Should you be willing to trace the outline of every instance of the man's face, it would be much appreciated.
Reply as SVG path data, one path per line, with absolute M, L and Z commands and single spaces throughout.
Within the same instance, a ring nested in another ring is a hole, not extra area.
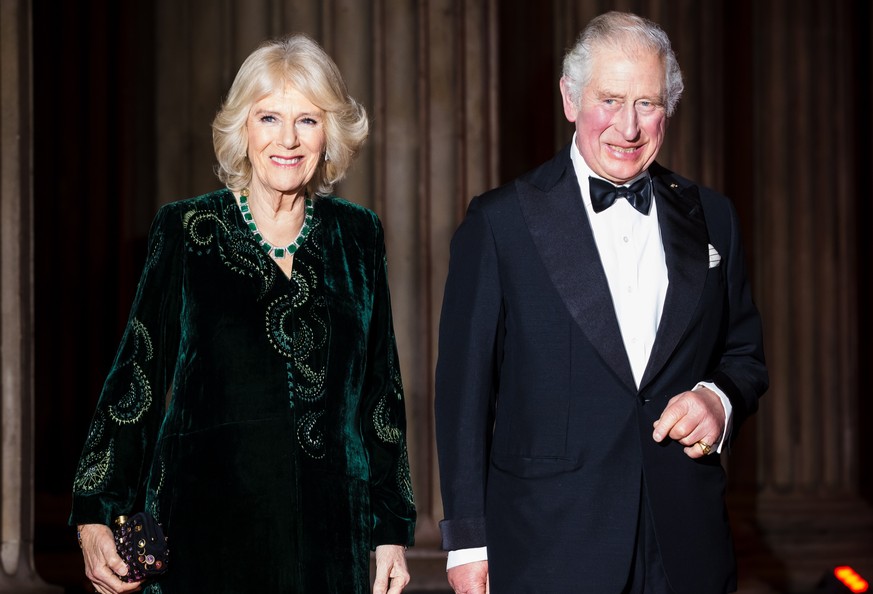
M 655 159 L 664 139 L 667 120 L 664 99 L 665 66 L 656 53 L 641 51 L 634 54 L 614 49 L 595 50 L 591 81 L 582 91 L 578 106 L 572 103 L 565 88 L 565 80 L 560 80 L 565 115 L 569 121 L 575 123 L 578 149 L 587 164 L 594 172 L 618 185 L 628 182 L 650 166 Z

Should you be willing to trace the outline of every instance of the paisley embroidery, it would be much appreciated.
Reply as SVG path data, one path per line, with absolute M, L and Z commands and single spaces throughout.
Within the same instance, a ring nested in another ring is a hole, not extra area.
M 73 487 L 76 494 L 86 494 L 100 491 L 105 487 L 114 465 L 114 444 L 111 439 L 108 446 L 104 451 L 90 451 L 81 460 L 75 476 Z
M 162 229 L 156 229 L 151 242 L 151 248 L 145 263 L 145 268 L 150 270 L 154 268 L 157 264 L 165 244 L 165 236 Z
M 154 487 L 149 489 L 150 493 L 149 493 L 147 509 L 154 517 L 160 517 L 160 508 L 158 502 L 163 489 L 166 470 L 166 466 L 163 456 L 160 456 L 159 461 L 159 469 L 158 484 Z
M 84 449 L 92 449 L 96 447 L 103 437 L 106 423 L 105 415 L 102 410 L 98 408 L 93 419 L 85 444 Z
M 373 413 L 373 422 L 377 436 L 385 443 L 393 444 L 397 444 L 402 441 L 403 435 L 401 431 L 392 421 L 387 400 L 389 396 L 385 393 L 379 401 Z
M 154 352 L 152 339 L 145 325 L 137 319 L 132 319 L 128 332 L 133 335 L 131 341 L 125 341 L 125 349 L 129 348 L 132 352 L 128 358 L 118 363 L 118 367 L 123 367 L 128 365 L 136 359 L 146 362 L 152 359 Z
M 392 444 L 398 444 L 403 442 L 403 434 L 393 421 L 390 412 L 394 407 L 389 404 L 388 400 L 392 397 L 398 401 L 403 400 L 402 382 L 395 349 L 388 349 L 387 358 L 387 372 L 389 385 L 386 393 L 382 395 L 374 410 L 373 421 L 377 436 L 384 442 Z M 390 339 L 393 343 L 393 334 Z
M 189 240 L 194 247 L 189 246 L 189 250 L 195 251 L 199 255 L 207 254 L 211 252 L 210 244 L 214 241 L 214 236 L 208 227 L 209 223 L 217 224 L 220 227 L 227 233 L 228 229 L 227 225 L 213 212 L 201 211 L 193 209 L 185 212 L 182 216 L 183 227 Z M 200 229 L 201 226 L 206 227 L 206 229 Z
M 225 208 L 221 216 L 213 212 L 190 210 L 183 214 L 183 226 L 190 243 L 188 250 L 202 256 L 212 253 L 212 244 L 216 243 L 219 256 L 224 265 L 235 273 L 259 281 L 259 299 L 263 298 L 276 280 L 276 267 L 270 262 L 269 258 L 252 238 L 238 232 L 232 232 L 229 222 L 231 216 L 237 216 L 237 209 L 232 205 Z M 222 241 L 218 241 L 214 234 L 209 228 L 209 224 L 216 225 L 222 232 Z
M 414 506 L 414 496 L 409 467 L 408 452 L 405 443 L 402 446 L 401 456 L 399 457 L 396 469 L 396 481 L 401 495 L 406 503 L 411 506 Z
M 293 354 L 293 312 L 290 298 L 286 295 L 276 299 L 267 307 L 266 318 L 266 330 L 269 341 L 279 354 L 285 357 L 292 358 Z
M 297 438 L 303 452 L 310 457 L 318 459 L 324 456 L 324 436 L 322 431 L 316 428 L 323 414 L 324 390 L 327 372 L 327 358 L 330 348 L 329 312 L 326 301 L 321 291 L 319 269 L 322 265 L 320 220 L 316 216 L 312 222 L 312 232 L 298 251 L 286 291 L 267 306 L 265 317 L 265 330 L 268 340 L 277 353 L 288 361 L 289 406 L 293 408 L 297 404 L 305 404 L 297 425 Z
M 108 411 L 111 418 L 119 424 L 132 424 L 140 421 L 152 402 L 152 394 L 151 385 L 145 373 L 137 363 L 132 363 L 132 375 L 131 382 L 127 391 L 117 403 L 109 406 Z
M 320 296 L 312 300 L 309 308 L 310 316 L 302 317 L 294 306 L 295 298 L 285 295 L 274 300 L 267 308 L 266 321 L 266 330 L 269 341 L 278 353 L 292 361 L 293 374 L 294 397 L 307 402 L 315 401 L 322 396 L 326 377 L 326 364 L 321 359 L 326 352 L 329 339 L 329 330 L 326 322 L 327 310 L 325 299 Z
M 297 423 L 297 435 L 298 441 L 306 454 L 315 459 L 320 459 L 324 457 L 325 453 L 324 431 L 317 425 L 323 414 L 323 411 L 312 411 L 303 415 Z

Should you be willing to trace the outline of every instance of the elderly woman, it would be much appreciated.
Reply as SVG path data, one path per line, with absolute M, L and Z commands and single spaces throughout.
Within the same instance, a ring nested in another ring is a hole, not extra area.
M 370 591 L 369 552 L 376 550 L 375 592 L 400 593 L 409 580 L 403 551 L 413 542 L 415 515 L 406 448 L 404 403 L 392 322 L 382 227 L 374 213 L 329 194 L 342 177 L 369 132 L 365 110 L 349 96 L 336 65 L 312 39 L 298 35 L 263 44 L 245 60 L 212 127 L 219 177 L 227 188 L 199 197 L 167 204 L 158 211 L 150 233 L 148 256 L 119 351 L 103 388 L 75 478 L 71 522 L 78 526 L 87 575 L 98 592 L 208 593 L 293 592 L 349 594 Z M 162 525 L 170 547 L 168 572 L 146 583 L 122 581 L 129 568 L 117 553 L 110 526 L 115 517 L 145 510 Z

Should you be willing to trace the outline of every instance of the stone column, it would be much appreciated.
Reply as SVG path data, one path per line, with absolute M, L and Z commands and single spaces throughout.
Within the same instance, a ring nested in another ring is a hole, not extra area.
M 417 3 L 390 1 L 376 3 L 374 117 L 374 207 L 385 222 L 393 305 L 408 404 L 410 452 L 419 517 L 416 547 L 409 552 L 414 588 L 445 588 L 445 554 L 439 550 L 439 523 L 442 514 L 434 436 L 433 401 L 433 375 L 436 359 L 437 333 L 450 239 L 471 197 L 496 183 L 496 109 L 495 2 L 433 0 Z
M 852 106 L 857 80 L 867 74 L 857 70 L 856 9 L 851 3 L 801 4 L 783 0 L 754 3 L 753 38 L 759 40 L 753 90 L 761 106 L 755 117 L 751 148 L 759 168 L 754 177 L 759 306 L 763 312 L 771 387 L 757 419 L 757 477 L 756 516 L 764 544 L 781 563 L 767 568 L 792 589 L 806 588 L 835 564 L 854 564 L 873 577 L 873 513 L 859 493 L 859 454 L 865 443 L 858 398 L 867 398 L 865 370 L 858 358 L 858 308 L 870 306 L 858 303 L 859 248 L 867 243 L 858 234 L 859 205 L 870 198 L 858 182 L 869 177 L 869 163 L 862 163 L 856 154 L 867 141 L 869 130 L 857 131 L 857 113 L 867 113 L 867 104 Z M 849 99 L 835 108 L 834 97 Z
M 0 593 L 55 593 L 63 590 L 46 584 L 36 574 L 33 557 L 33 496 L 33 368 L 32 345 L 33 311 L 32 209 L 30 0 L 14 0 L 0 4 L 0 312 L 0 438 L 2 442 L 2 462 L 0 475 Z

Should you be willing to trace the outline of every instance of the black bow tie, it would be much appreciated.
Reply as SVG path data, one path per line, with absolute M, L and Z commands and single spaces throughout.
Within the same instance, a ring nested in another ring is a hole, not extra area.
M 609 207 L 619 198 L 626 198 L 631 205 L 642 214 L 647 215 L 651 204 L 651 193 L 648 176 L 646 176 L 635 182 L 629 187 L 623 186 L 618 187 L 607 181 L 589 176 L 589 184 L 591 200 L 594 211 L 598 213 Z

